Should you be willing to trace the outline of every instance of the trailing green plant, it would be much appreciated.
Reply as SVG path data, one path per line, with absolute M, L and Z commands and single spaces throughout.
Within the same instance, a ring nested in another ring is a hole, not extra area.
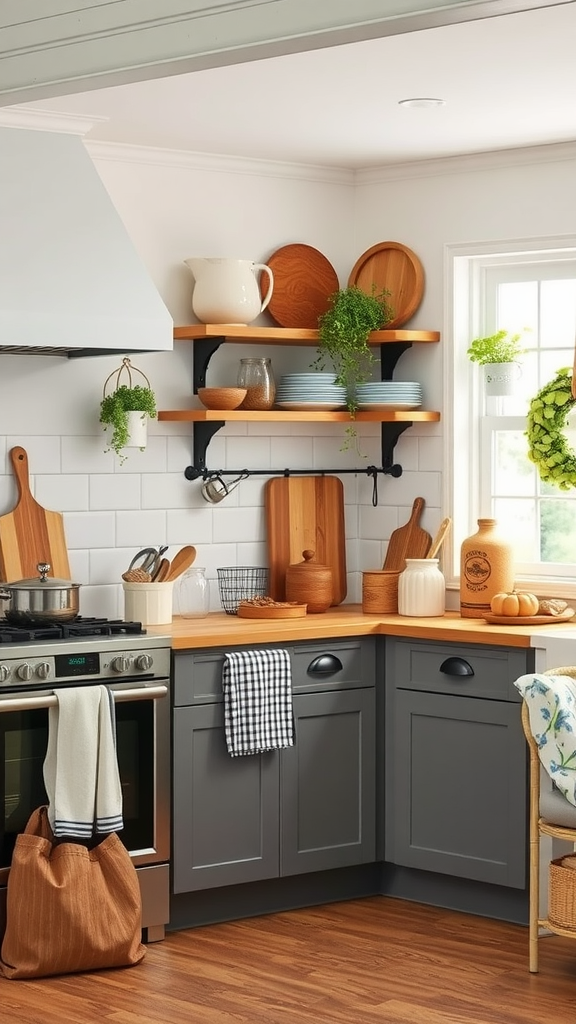
M 576 401 L 572 394 L 572 371 L 568 368 L 563 368 L 558 372 L 556 377 L 542 388 L 530 402 L 526 435 L 529 446 L 528 458 L 536 465 L 539 475 L 542 480 L 563 490 L 568 490 L 576 486 L 576 455 L 564 432 L 568 416 L 576 405 Z
M 394 312 L 387 300 L 390 294 L 386 289 L 377 293 L 374 287 L 371 295 L 352 285 L 333 293 L 330 297 L 328 309 L 318 319 L 319 345 L 318 354 L 312 365 L 316 370 L 323 370 L 329 361 L 335 370 L 335 383 L 347 388 L 347 408 L 353 416 L 357 408 L 355 385 L 369 379 L 374 358 L 368 343 L 369 333 L 383 328 L 394 317 Z
M 129 386 L 121 385 L 114 391 L 102 398 L 100 409 L 100 422 L 106 426 L 113 427 L 108 450 L 113 449 L 119 457 L 129 438 L 128 421 L 128 411 L 139 411 L 154 419 L 157 413 L 155 396 L 151 388 L 139 385 Z
M 488 337 L 474 339 L 467 351 L 470 360 L 481 365 L 514 362 L 526 351 L 519 343 L 526 329 L 519 333 L 511 334 L 506 330 L 501 330 Z

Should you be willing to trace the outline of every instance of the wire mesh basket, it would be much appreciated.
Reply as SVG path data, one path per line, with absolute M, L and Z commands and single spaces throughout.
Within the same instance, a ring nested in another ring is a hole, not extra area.
M 220 599 L 225 612 L 232 615 L 237 614 L 238 608 L 241 601 L 253 598 L 266 596 L 268 585 L 268 569 L 256 567 L 225 567 L 217 569 L 218 584 Z

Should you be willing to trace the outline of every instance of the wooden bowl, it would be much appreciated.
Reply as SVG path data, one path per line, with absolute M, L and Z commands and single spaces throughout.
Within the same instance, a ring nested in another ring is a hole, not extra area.
M 212 410 L 233 410 L 238 408 L 242 403 L 247 394 L 247 389 L 242 388 L 230 387 L 211 388 L 206 387 L 198 389 L 198 397 L 205 407 Z

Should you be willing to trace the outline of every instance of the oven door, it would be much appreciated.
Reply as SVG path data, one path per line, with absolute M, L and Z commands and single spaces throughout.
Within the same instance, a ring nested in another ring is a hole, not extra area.
M 167 682 L 130 683 L 112 685 L 116 709 L 117 753 L 122 787 L 124 828 L 119 835 L 137 867 L 168 862 L 170 842 L 170 713 Z M 0 699 L 0 885 L 6 884 L 16 837 L 23 830 L 32 811 L 47 801 L 43 780 L 43 768 L 48 736 L 48 708 L 57 702 L 51 690 L 35 691 Z

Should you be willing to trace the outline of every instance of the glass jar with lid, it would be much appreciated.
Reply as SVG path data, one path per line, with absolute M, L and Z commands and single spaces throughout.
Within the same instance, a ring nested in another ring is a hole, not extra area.
M 175 601 L 177 613 L 186 618 L 197 618 L 206 617 L 209 612 L 209 583 L 205 576 L 206 568 L 194 566 L 182 574 L 175 592 Z
M 242 404 L 241 409 L 258 410 L 267 410 L 273 407 L 275 399 L 276 387 L 270 358 L 241 358 L 237 381 L 238 386 L 247 389 L 247 394 Z

